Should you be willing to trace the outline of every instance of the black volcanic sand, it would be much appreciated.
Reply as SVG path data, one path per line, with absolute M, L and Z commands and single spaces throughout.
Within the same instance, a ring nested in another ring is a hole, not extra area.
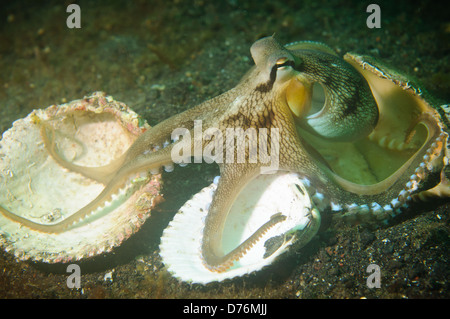
M 261 37 L 274 34 L 283 43 L 301 40 L 311 40 L 325 42 L 340 54 L 351 51 L 372 55 L 419 79 L 430 92 L 443 101 L 450 101 L 449 59 L 450 23 L 446 10 L 429 1 L 399 1 L 381 2 L 381 29 L 369 29 L 366 25 L 368 1 L 350 3 L 346 1 L 318 1 L 302 4 L 298 1 L 220 1 L 160 1 L 77 1 L 81 8 L 82 29 L 66 28 L 66 6 L 71 2 L 53 1 L 16 1 L 0 9 L 0 131 L 8 129 L 14 120 L 25 117 L 31 110 L 80 98 L 94 91 L 104 91 L 130 106 L 152 125 L 170 116 L 185 110 L 234 86 L 253 63 L 249 51 L 251 44 Z M 320 233 L 303 249 L 286 257 L 271 267 L 254 275 L 204 286 L 181 283 L 167 273 L 158 254 L 159 239 L 164 229 L 182 204 L 203 187 L 209 184 L 218 172 L 216 167 L 204 164 L 178 168 L 172 174 L 164 174 L 166 202 L 159 206 L 141 230 L 112 253 L 79 263 L 82 271 L 81 289 L 68 289 L 66 265 L 15 261 L 11 254 L 0 252 L 0 298 L 439 298 L 449 298 L 449 203 L 437 208 L 429 206 L 380 227 L 364 225 L 330 225 L 326 219 Z M 373 262 L 381 267 L 381 288 L 368 289 L 366 267 Z

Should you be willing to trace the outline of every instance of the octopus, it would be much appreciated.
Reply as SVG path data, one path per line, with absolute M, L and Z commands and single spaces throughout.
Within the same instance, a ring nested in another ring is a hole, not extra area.
M 201 161 L 214 162 L 219 166 L 220 176 L 210 190 L 210 202 L 199 210 L 206 211 L 201 236 L 200 257 L 205 268 L 212 273 L 222 273 L 234 267 L 262 237 L 268 231 L 287 221 L 287 216 L 281 211 L 275 211 L 244 240 L 225 253 L 222 244 L 231 208 L 252 181 L 279 174 L 295 174 L 296 181 L 289 180 L 275 183 L 294 185 L 296 195 L 311 201 L 306 212 L 307 221 L 301 232 L 301 241 L 306 242 L 317 232 L 321 214 L 327 213 L 349 220 L 372 220 L 383 221 L 397 215 L 419 200 L 437 197 L 446 200 L 450 194 L 448 174 L 448 116 L 443 108 L 436 110 L 423 99 L 426 94 L 400 75 L 366 57 L 348 53 L 343 59 L 324 44 L 313 42 L 297 42 L 282 46 L 273 36 L 257 40 L 251 47 L 251 54 L 255 64 L 234 88 L 181 113 L 164 120 L 141 135 L 121 157 L 102 167 L 83 167 L 66 160 L 56 150 L 52 129 L 44 124 L 41 131 L 48 153 L 63 167 L 107 185 L 95 199 L 68 218 L 51 225 L 43 225 L 21 218 L 4 208 L 0 209 L 3 215 L 32 229 L 43 232 L 60 233 L 75 227 L 99 207 L 103 205 L 128 182 L 131 175 L 149 171 L 156 175 L 162 167 L 171 172 L 174 164 L 184 165 Z M 290 232 L 272 241 L 263 258 L 267 258 L 293 236 Z M 249 144 L 242 143 L 242 132 Z M 190 223 L 187 215 L 185 223 Z

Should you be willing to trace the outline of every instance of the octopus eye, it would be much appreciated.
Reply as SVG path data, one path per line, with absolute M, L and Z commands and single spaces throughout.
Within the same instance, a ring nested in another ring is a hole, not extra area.
M 295 62 L 286 57 L 282 57 L 278 59 L 277 58 L 276 64 L 277 65 L 275 65 L 277 69 L 287 69 L 285 68 L 290 67 L 294 68 L 295 66 Z

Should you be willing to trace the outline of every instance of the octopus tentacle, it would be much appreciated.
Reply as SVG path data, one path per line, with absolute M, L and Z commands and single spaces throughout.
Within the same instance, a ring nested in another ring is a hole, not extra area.
M 259 174 L 259 167 L 255 165 L 239 164 L 229 165 L 225 165 L 205 221 L 204 235 L 202 245 L 202 253 L 205 266 L 212 271 L 222 272 L 232 266 L 233 262 L 240 259 L 243 255 L 265 231 L 277 223 L 282 221 L 284 216 L 280 214 L 273 217 L 263 225 L 247 239 L 236 248 L 226 254 L 222 250 L 221 245 L 221 241 L 223 230 L 228 214 L 235 199 L 245 186 L 247 182 Z
M 87 205 L 60 222 L 54 224 L 46 225 L 40 224 L 19 216 L 0 206 L 0 211 L 8 218 L 34 230 L 50 233 L 59 233 L 82 224 L 81 222 L 94 213 L 99 208 L 103 207 L 108 201 L 112 200 L 113 196 L 119 192 L 121 188 L 126 187 L 130 178 L 137 174 L 158 168 L 170 162 L 171 151 L 173 144 L 165 148 L 147 155 L 142 155 L 138 156 L 132 161 L 125 163 L 117 172 L 98 196 Z
M 250 248 L 271 228 L 278 223 L 282 222 L 287 218 L 281 213 L 275 213 L 266 223 L 261 226 L 248 238 L 238 246 L 230 252 L 220 257 L 216 257 L 216 261 L 205 261 L 205 266 L 212 271 L 221 272 L 225 271 L 231 267 L 232 267 L 233 263 L 243 257 Z
M 86 177 L 94 180 L 100 182 L 98 183 L 106 184 L 110 181 L 114 174 L 123 164 L 125 160 L 125 154 L 114 160 L 110 163 L 104 166 L 98 167 L 89 167 L 77 165 L 70 162 L 61 157 L 56 150 L 55 132 L 55 128 L 43 122 L 39 125 L 41 125 L 41 136 L 45 146 L 49 153 L 52 158 L 61 166 L 69 170 L 80 174 Z M 49 138 L 48 131 L 52 132 Z

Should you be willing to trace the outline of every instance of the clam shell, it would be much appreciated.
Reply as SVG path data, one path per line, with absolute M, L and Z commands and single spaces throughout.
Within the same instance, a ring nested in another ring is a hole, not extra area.
M 54 127 L 58 151 L 67 160 L 82 166 L 101 166 L 122 155 L 139 135 L 149 127 L 140 117 L 124 104 L 117 101 L 101 92 L 96 92 L 91 96 L 62 105 L 53 105 L 44 110 L 34 110 L 26 118 L 15 121 L 12 128 L 5 132 L 0 143 L 0 179 L 2 187 L 0 194 L 0 205 L 17 215 L 41 224 L 51 224 L 71 215 L 94 199 L 105 186 L 100 183 L 58 165 L 48 152 L 44 144 L 40 130 L 42 120 Z M 45 233 L 33 230 L 7 218 L 0 213 L 0 245 L 21 260 L 29 259 L 47 262 L 67 262 L 109 251 L 138 230 L 150 213 L 155 197 L 159 195 L 159 174 L 146 178 L 142 178 L 130 183 L 126 190 L 113 198 L 111 202 L 100 209 L 78 226 L 61 233 Z
M 236 200 L 231 209 L 223 233 L 222 243 L 225 254 L 237 246 L 251 235 L 275 214 L 280 213 L 287 218 L 268 230 L 254 245 L 246 254 L 229 269 L 223 272 L 213 272 L 204 266 L 201 253 L 202 239 L 205 219 L 217 185 L 214 183 L 199 192 L 181 208 L 164 232 L 161 239 L 160 252 L 164 263 L 170 272 L 176 277 L 184 281 L 204 284 L 214 281 L 219 281 L 251 273 L 271 264 L 294 243 L 300 242 L 307 242 L 317 231 L 318 227 L 310 228 L 314 213 L 314 206 L 299 176 L 293 173 L 280 172 L 270 175 L 261 175 L 249 183 Z M 303 237 L 305 229 L 308 229 L 307 239 Z

